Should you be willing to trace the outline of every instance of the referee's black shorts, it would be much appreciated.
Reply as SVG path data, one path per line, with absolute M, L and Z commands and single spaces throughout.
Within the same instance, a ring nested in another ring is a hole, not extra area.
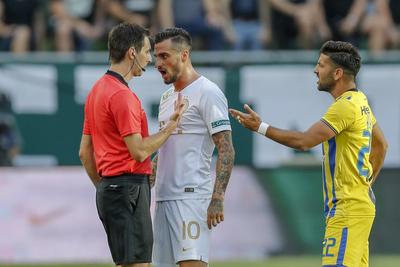
M 151 262 L 152 255 L 153 237 L 152 225 L 150 213 L 150 189 L 147 175 L 122 175 L 113 177 L 104 177 L 98 185 L 96 192 L 96 201 L 98 213 L 107 234 L 108 242 L 112 257 L 116 265 Z

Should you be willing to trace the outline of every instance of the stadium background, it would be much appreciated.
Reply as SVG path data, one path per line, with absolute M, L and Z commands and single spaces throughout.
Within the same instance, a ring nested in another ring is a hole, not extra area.
M 98 266 L 111 266 L 106 240 L 94 207 L 94 189 L 80 165 L 78 151 L 82 125 L 84 100 L 93 82 L 107 70 L 107 54 L 103 52 L 75 52 L 65 53 L 36 51 L 22 55 L 0 53 L 0 91 L 10 94 L 22 141 L 22 153 L 15 158 L 13 167 L 0 167 L 0 266 L 36 266 L 83 263 Z M 317 147 L 307 154 L 288 149 L 247 131 L 231 119 L 236 153 L 236 162 L 226 199 L 226 221 L 213 232 L 211 266 L 319 266 L 323 231 L 321 169 L 321 148 Z M 322 116 L 332 99 L 328 94 L 318 93 L 316 89 L 316 78 L 313 71 L 319 53 L 315 50 L 281 50 L 246 51 L 193 51 L 193 62 L 200 72 L 218 84 L 227 96 L 230 107 L 241 108 L 244 103 L 250 103 L 264 120 L 279 127 L 303 130 Z M 400 51 L 386 51 L 378 55 L 362 50 L 363 66 L 358 79 L 359 88 L 367 94 L 376 117 L 389 142 L 387 160 L 374 189 L 377 199 L 377 216 L 371 236 L 371 266 L 383 267 L 400 266 L 400 235 L 398 229 L 400 218 L 398 189 L 400 185 L 400 89 Z M 166 88 L 155 69 L 150 66 L 143 77 L 130 82 L 130 86 L 138 94 L 149 117 L 150 133 L 157 130 L 156 120 L 160 95 Z
M 79 164 L 78 149 L 81 132 L 83 104 L 86 94 L 94 80 L 107 70 L 105 53 L 87 53 L 78 60 L 71 57 L 61 58 L 48 54 L 19 57 L 4 54 L 0 72 L 0 88 L 12 96 L 16 116 L 23 141 L 23 153 L 14 161 L 19 167 L 0 169 L 1 180 L 0 193 L 0 262 L 10 263 L 27 262 L 107 262 L 108 253 L 103 233 L 95 212 L 94 201 L 94 190 Z M 237 157 L 226 204 L 226 222 L 217 229 L 212 245 L 216 260 L 260 260 L 275 255 L 319 255 L 323 231 L 321 191 L 320 146 L 307 154 L 284 148 L 245 130 L 232 121 L 234 141 Z M 319 94 L 315 88 L 316 79 L 312 72 L 318 53 L 298 51 L 294 52 L 244 52 L 239 54 L 230 52 L 194 52 L 193 59 L 200 72 L 216 82 L 226 93 L 230 107 L 241 107 L 243 103 L 251 103 L 262 117 L 274 125 L 303 130 L 313 121 L 318 119 L 331 101 L 329 95 Z M 377 118 L 389 141 L 390 149 L 385 166 L 374 188 L 377 199 L 377 217 L 371 237 L 371 256 L 400 254 L 398 226 L 400 215 L 396 207 L 399 200 L 399 126 L 398 91 L 400 64 L 393 56 L 378 61 L 366 58 L 358 83 L 368 95 Z M 157 104 L 162 91 L 166 88 L 153 68 L 149 68 L 143 77 L 129 84 L 138 93 L 149 116 L 151 133 L 156 131 Z

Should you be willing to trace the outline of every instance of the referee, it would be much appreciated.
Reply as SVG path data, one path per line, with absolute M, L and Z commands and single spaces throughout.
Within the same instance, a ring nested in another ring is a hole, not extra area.
M 147 267 L 151 261 L 153 241 L 152 226 L 149 207 L 150 203 L 150 190 L 148 177 L 152 171 L 151 162 L 149 156 L 163 144 L 175 129 L 183 112 L 184 103 L 179 95 L 175 104 L 175 110 L 166 127 L 161 131 L 149 137 L 147 119 L 140 101 L 134 92 L 128 85 L 128 81 L 137 76 L 141 76 L 147 66 L 151 61 L 151 45 L 149 37 L 149 31 L 137 25 L 127 23 L 123 23 L 114 27 L 109 34 L 108 39 L 109 58 L 111 62 L 109 70 L 95 83 L 85 102 L 83 131 L 79 154 L 82 163 L 86 171 L 96 188 L 96 201 L 99 217 L 102 222 L 107 235 L 109 247 L 115 264 L 125 267 Z

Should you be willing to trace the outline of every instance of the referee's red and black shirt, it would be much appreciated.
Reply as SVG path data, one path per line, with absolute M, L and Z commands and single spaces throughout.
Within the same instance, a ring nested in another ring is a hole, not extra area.
M 97 170 L 100 176 L 115 176 L 127 173 L 136 174 L 151 174 L 152 171 L 150 157 L 142 162 L 135 161 L 131 156 L 123 138 L 132 134 L 139 133 L 143 138 L 149 136 L 147 118 L 140 101 L 136 95 L 131 91 L 126 82 L 120 74 L 110 70 L 96 82 L 89 94 L 86 100 L 84 112 L 84 117 L 83 134 L 91 136 L 94 151 Z

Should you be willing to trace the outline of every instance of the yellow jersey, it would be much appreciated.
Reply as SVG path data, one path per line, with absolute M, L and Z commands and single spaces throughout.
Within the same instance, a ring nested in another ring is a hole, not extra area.
M 323 143 L 323 181 L 324 203 L 324 212 L 326 217 L 341 216 L 375 216 L 375 210 L 374 197 L 370 185 L 370 180 L 373 172 L 369 157 L 372 132 L 372 128 L 376 121 L 370 107 L 366 96 L 360 91 L 354 89 L 344 93 L 336 99 L 324 115 L 321 121 L 331 128 L 336 134 L 333 138 Z

